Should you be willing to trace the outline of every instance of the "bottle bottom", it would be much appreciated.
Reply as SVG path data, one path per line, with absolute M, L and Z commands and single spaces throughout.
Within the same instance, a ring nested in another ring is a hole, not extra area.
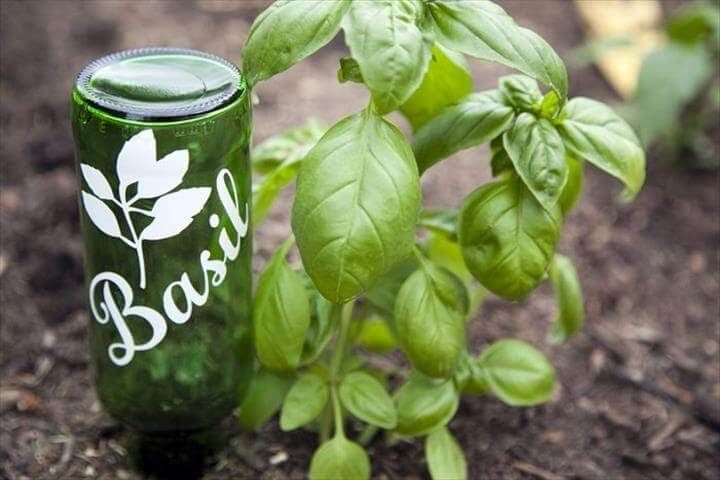
M 208 430 L 185 432 L 159 433 L 131 432 L 128 439 L 128 450 L 135 467 L 149 478 L 161 480 L 166 479 L 191 480 L 201 478 L 204 471 L 212 462 L 214 455 L 220 451 L 227 443 L 229 432 L 228 428 L 223 424 Z

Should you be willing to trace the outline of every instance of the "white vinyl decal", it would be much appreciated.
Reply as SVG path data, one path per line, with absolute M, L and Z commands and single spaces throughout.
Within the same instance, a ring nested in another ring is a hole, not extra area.
M 82 202 L 88 217 L 101 232 L 122 242 L 134 250 L 137 258 L 139 288 L 144 290 L 147 282 L 143 242 L 164 240 L 181 234 L 204 208 L 213 190 L 207 186 L 176 189 L 181 184 L 189 165 L 189 150 L 176 150 L 157 160 L 155 138 L 151 129 L 145 129 L 125 142 L 118 155 L 116 169 L 119 184 L 116 196 L 103 172 L 86 164 L 79 165 L 90 192 L 81 191 Z M 167 333 L 168 319 L 177 325 L 189 321 L 194 306 L 201 307 L 207 302 L 210 288 L 222 284 L 227 271 L 227 263 L 238 257 L 242 239 L 248 234 L 249 210 L 247 202 L 241 207 L 235 182 L 229 170 L 223 169 L 217 174 L 215 189 L 223 209 L 222 215 L 229 220 L 228 225 L 222 227 L 218 237 L 218 244 L 223 254 L 222 258 L 213 259 L 208 248 L 199 253 L 199 263 L 204 274 L 199 291 L 186 272 L 181 272 L 178 280 L 167 285 L 162 294 L 163 314 L 149 307 L 133 304 L 133 288 L 126 279 L 114 272 L 106 271 L 94 276 L 89 285 L 90 308 L 96 321 L 106 325 L 111 319 L 121 341 L 108 346 L 109 358 L 119 366 L 127 365 L 134 357 L 135 352 L 149 350 L 161 342 Z M 140 318 L 151 328 L 152 336 L 141 343 L 136 340 L 127 320 L 130 316 Z M 149 224 L 141 231 L 137 230 L 133 215 L 142 215 L 150 218 Z M 152 208 L 145 209 L 135 206 L 140 199 L 155 199 Z M 209 218 L 210 228 L 220 228 L 220 217 L 214 212 Z M 127 235 L 123 234 L 121 223 L 112 208 L 112 204 L 122 213 L 121 218 Z M 173 292 L 176 288 L 184 299 L 178 307 Z M 135 189 L 131 195 L 127 193 L 133 185 Z M 122 305 L 116 304 L 119 297 Z

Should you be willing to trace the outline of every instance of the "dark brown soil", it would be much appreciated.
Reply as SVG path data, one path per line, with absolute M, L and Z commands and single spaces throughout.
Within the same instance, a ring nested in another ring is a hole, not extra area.
M 470 329 L 474 349 L 499 337 L 516 336 L 536 344 L 553 358 L 561 386 L 552 402 L 539 408 L 512 409 L 491 398 L 466 398 L 451 426 L 467 454 L 471 478 L 720 479 L 719 281 L 720 191 L 717 173 L 670 168 L 651 155 L 647 185 L 634 204 L 619 204 L 617 182 L 596 171 L 589 172 L 582 203 L 566 224 L 561 250 L 576 260 L 588 303 L 586 331 L 566 345 L 551 348 L 543 341 L 554 314 L 552 291 L 546 285 L 521 305 L 489 299 Z M 147 45 L 170 45 L 202 49 L 236 60 L 252 19 L 266 2 L 24 1 L 2 0 L 1 77 L 2 167 L 0 272 L 2 311 L 0 367 L 0 479 L 138 479 L 128 461 L 123 430 L 100 412 L 87 371 L 86 328 L 88 321 L 82 283 L 82 243 L 79 233 L 72 145 L 68 122 L 68 98 L 74 74 L 88 61 L 114 50 Z M 345 48 L 337 41 L 311 59 L 259 88 L 261 102 L 255 109 L 255 138 L 260 140 L 311 115 L 330 123 L 365 104 L 366 94 L 358 87 L 336 84 L 335 63 Z M 206 479 L 302 479 L 317 439 L 308 433 L 283 434 L 274 421 L 258 435 L 236 435 Z M 568 1 L 503 1 L 519 22 L 538 31 L 564 55 L 582 41 L 582 32 Z M 445 162 L 423 182 L 427 204 L 453 206 L 478 183 L 488 179 L 487 152 L 477 149 Z M 384 479 L 427 479 L 420 442 L 387 444 L 380 437 L 370 446 L 374 477 Z M 288 193 L 256 236 L 258 266 L 288 231 Z M 614 101 L 612 93 L 593 69 L 572 72 L 572 93 Z M 478 88 L 491 87 L 502 68 L 477 62 L 473 67 Z M 283 451 L 288 459 L 272 466 L 269 459 Z

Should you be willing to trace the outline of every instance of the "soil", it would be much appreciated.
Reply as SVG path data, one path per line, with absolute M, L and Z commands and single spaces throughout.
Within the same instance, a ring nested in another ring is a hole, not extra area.
M 618 182 L 596 170 L 588 170 L 586 190 L 576 211 L 568 219 L 560 249 L 575 260 L 584 287 L 587 315 L 585 331 L 566 345 L 549 346 L 544 339 L 555 313 L 551 288 L 544 286 L 526 302 L 513 304 L 489 298 L 469 330 L 474 351 L 497 338 L 512 336 L 531 342 L 549 354 L 557 368 L 560 387 L 551 403 L 536 408 L 513 409 L 492 398 L 465 398 L 451 427 L 468 455 L 470 478 L 720 479 L 719 291 L 720 195 L 718 171 L 696 171 L 668 166 L 650 154 L 647 185 L 632 205 L 618 202 Z M 2 315 L 0 350 L 0 479 L 141 479 L 129 463 L 123 429 L 102 413 L 89 379 L 86 337 L 88 318 L 82 278 L 82 243 L 79 231 L 72 140 L 68 123 L 68 98 L 74 76 L 89 60 L 116 50 L 149 45 L 169 45 L 202 49 L 236 60 L 252 19 L 267 2 L 24 1 L 3 0 L 1 49 L 2 141 L 0 284 Z M 312 115 L 329 123 L 362 106 L 368 97 L 358 85 L 339 85 L 334 78 L 338 58 L 346 51 L 337 40 L 314 57 L 259 87 L 260 104 L 255 107 L 255 140 L 261 140 Z M 273 421 L 258 434 L 236 434 L 205 479 L 303 479 L 317 439 L 308 433 L 282 433 Z M 427 205 L 454 206 L 478 184 L 490 178 L 486 150 L 475 149 L 442 163 L 422 181 Z M 582 31 L 569 2 L 516 0 L 502 2 L 520 23 L 537 31 L 564 55 L 583 41 Z M 370 445 L 375 479 L 428 479 L 420 441 L 388 444 L 380 436 Z M 286 192 L 267 222 L 256 233 L 256 268 L 287 234 L 291 192 Z M 571 94 L 618 100 L 593 68 L 571 71 Z M 477 62 L 472 63 L 478 89 L 492 87 L 504 68 Z

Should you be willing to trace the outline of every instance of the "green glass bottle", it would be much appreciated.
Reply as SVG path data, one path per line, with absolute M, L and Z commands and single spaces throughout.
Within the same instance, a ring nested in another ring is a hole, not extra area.
M 190 440 L 204 439 L 232 412 L 252 375 L 251 327 L 251 225 L 250 221 L 251 177 L 248 152 L 251 134 L 251 108 L 246 83 L 237 68 L 219 57 L 191 50 L 155 48 L 120 52 L 90 63 L 78 76 L 72 96 L 72 122 L 80 187 L 80 211 L 86 251 L 86 272 L 90 318 L 90 347 L 96 390 L 105 409 L 139 436 L 144 444 L 177 451 Z

